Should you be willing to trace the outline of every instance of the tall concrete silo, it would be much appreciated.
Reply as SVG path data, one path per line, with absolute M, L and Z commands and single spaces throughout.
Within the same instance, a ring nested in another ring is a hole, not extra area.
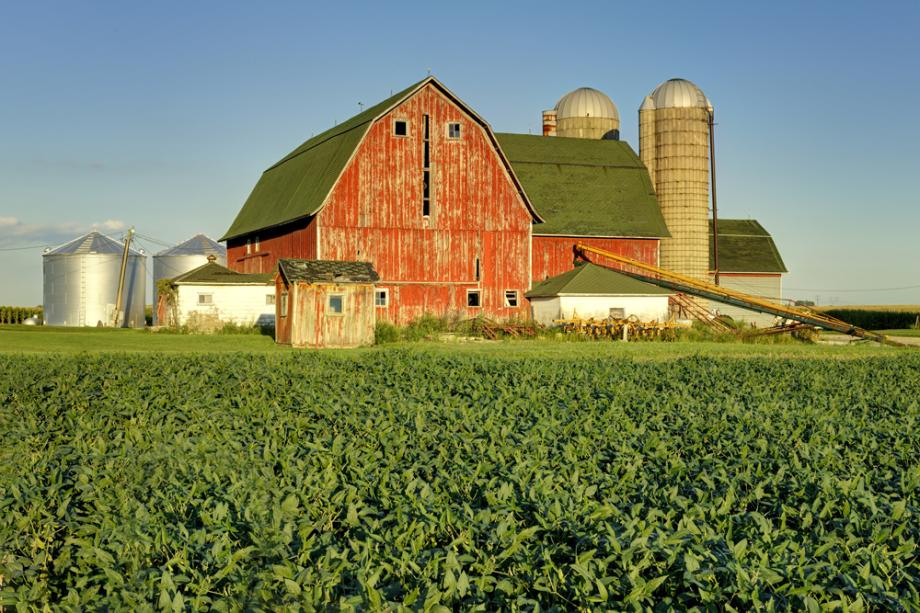
M 684 79 L 671 79 L 659 85 L 644 101 L 639 111 L 640 157 L 648 169 L 662 213 L 672 238 L 662 238 L 660 250 L 660 263 L 663 268 L 688 275 L 703 281 L 709 281 L 709 241 L 708 237 L 709 199 L 709 130 L 712 107 L 708 99 L 696 85 Z
M 61 326 L 112 326 L 114 317 L 124 248 L 123 244 L 94 231 L 43 254 L 43 300 L 45 325 Z M 145 327 L 146 256 L 141 252 L 130 250 L 127 262 L 122 295 L 124 314 L 119 323 L 120 327 Z
M 178 245 L 164 250 L 154 255 L 153 260 L 154 296 L 153 301 L 154 325 L 158 325 L 158 294 L 157 285 L 160 280 L 172 278 L 208 263 L 208 256 L 214 255 L 218 264 L 226 266 L 226 248 L 203 234 L 199 234 Z
M 619 140 L 619 130 L 620 122 L 617 108 L 608 96 L 593 88 L 581 87 L 567 94 L 560 99 L 554 109 L 544 112 L 544 135 L 577 138 Z

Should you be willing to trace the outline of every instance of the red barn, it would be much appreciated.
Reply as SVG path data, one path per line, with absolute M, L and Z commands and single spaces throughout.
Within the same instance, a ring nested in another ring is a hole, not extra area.
M 435 79 L 430 77 L 308 141 L 265 171 L 225 236 L 229 268 L 242 272 L 270 272 L 281 258 L 368 261 L 381 277 L 374 294 L 378 317 L 403 324 L 425 313 L 528 317 L 524 296 L 531 283 L 531 227 L 541 221 L 487 123 Z

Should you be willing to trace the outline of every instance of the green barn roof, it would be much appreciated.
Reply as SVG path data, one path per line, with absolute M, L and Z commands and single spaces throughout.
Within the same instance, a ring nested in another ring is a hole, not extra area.
M 273 282 L 274 273 L 258 273 L 248 274 L 236 272 L 214 262 L 209 262 L 205 264 L 180 275 L 172 279 L 170 283 L 177 284 L 181 283 L 190 284 L 225 285 L 236 285 L 267 284 Z
M 425 79 L 373 106 L 344 122 L 310 139 L 265 171 L 229 229 L 220 240 L 225 240 L 269 227 L 276 226 L 315 214 L 321 206 L 371 123 L 380 115 L 424 83 Z
M 495 135 L 532 203 L 545 222 L 534 227 L 534 234 L 600 236 L 669 237 L 647 170 L 630 146 L 624 141 L 583 139 L 500 133 Z
M 418 82 L 332 128 L 310 139 L 265 171 L 230 227 L 220 239 L 222 241 L 267 228 L 284 224 L 316 214 L 372 123 L 378 118 L 424 85 L 431 83 L 468 111 L 473 118 L 482 124 L 491 138 L 493 134 L 488 125 L 433 76 Z M 537 222 L 540 217 L 523 195 L 526 205 Z
M 784 273 L 788 272 L 771 235 L 756 220 L 734 219 L 719 219 L 719 272 Z M 713 248 L 713 234 L 712 221 L 710 221 L 710 237 L 709 241 L 710 269 L 714 269 Z
M 593 295 L 671 295 L 672 291 L 649 284 L 612 270 L 590 263 L 582 263 L 572 270 L 544 280 L 524 295 L 528 298 L 553 297 L 560 295 L 584 294 Z

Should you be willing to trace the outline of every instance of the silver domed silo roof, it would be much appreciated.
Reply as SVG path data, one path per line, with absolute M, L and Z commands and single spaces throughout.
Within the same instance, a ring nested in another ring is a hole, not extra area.
M 163 279 L 170 279 L 194 269 L 208 262 L 208 256 L 215 256 L 217 264 L 226 265 L 226 247 L 202 234 L 198 234 L 178 245 L 162 250 L 153 256 L 153 319 L 154 325 L 158 325 L 159 321 L 158 312 L 158 282 Z
M 577 117 L 611 118 L 619 121 L 619 116 L 617 108 L 609 97 L 598 90 L 587 87 L 581 87 L 567 94 L 560 99 L 555 107 L 558 119 Z
M 108 326 L 112 324 L 124 250 L 124 244 L 94 231 L 66 243 L 43 254 L 43 298 L 45 323 L 49 325 L 70 326 Z M 132 327 L 143 327 L 146 291 L 146 255 L 130 249 L 126 266 L 123 294 L 124 315 L 121 319 L 121 325 Z
M 712 111 L 712 106 L 709 100 L 698 86 L 686 79 L 674 78 L 661 83 L 644 101 L 640 110 L 644 110 L 652 108 L 660 109 L 667 108 L 703 108 Z

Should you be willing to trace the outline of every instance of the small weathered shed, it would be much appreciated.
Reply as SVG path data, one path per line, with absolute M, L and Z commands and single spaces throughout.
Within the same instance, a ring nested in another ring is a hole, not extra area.
M 370 262 L 292 259 L 280 259 L 276 278 L 276 342 L 297 347 L 352 347 L 374 343 L 375 318 L 375 284 L 380 278 Z

